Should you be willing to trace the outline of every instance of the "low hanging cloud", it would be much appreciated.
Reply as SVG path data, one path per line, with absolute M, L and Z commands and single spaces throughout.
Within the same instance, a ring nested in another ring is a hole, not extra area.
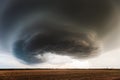
M 119 52 L 120 54 L 120 49 L 116 49 L 112 50 L 108 52 L 106 52 L 99 56 L 95 58 L 83 60 L 77 59 L 73 59 L 68 56 L 60 56 L 55 54 L 49 53 L 44 55 L 48 57 L 44 57 L 46 60 L 46 62 L 41 64 L 42 63 L 34 65 L 29 65 L 21 63 L 19 60 L 12 55 L 9 54 L 11 53 L 7 53 L 2 51 L 0 53 L 0 69 L 15 69 L 20 68 L 18 69 L 34 68 L 43 68 L 41 69 L 49 68 L 62 69 L 60 68 L 64 69 L 62 68 L 66 69 L 64 68 L 76 69 L 74 68 L 81 69 L 85 69 L 86 67 L 86 69 L 90 68 L 88 69 L 103 68 L 110 68 L 119 69 L 120 67 L 119 60 L 120 56 Z M 39 57 L 41 56 L 36 56 Z
M 12 54 L 11 56 L 9 52 L 9 54 L 5 52 L 0 52 L 0 58 L 1 56 L 0 61 L 0 69 L 15 69 L 20 68 L 18 69 L 31 68 L 44 68 L 42 69 L 49 68 L 47 69 L 52 68 L 89 68 L 89 64 L 88 61 L 84 60 L 86 61 L 81 61 L 83 60 L 80 61 L 76 59 L 73 59 L 68 56 L 60 56 L 55 54 L 49 53 L 45 54 L 42 58 L 43 58 L 47 61 L 44 63 L 39 63 L 35 65 L 30 65 L 24 64 L 19 61 L 19 59 L 15 58 Z M 39 57 L 41 56 L 37 56 L 35 57 Z

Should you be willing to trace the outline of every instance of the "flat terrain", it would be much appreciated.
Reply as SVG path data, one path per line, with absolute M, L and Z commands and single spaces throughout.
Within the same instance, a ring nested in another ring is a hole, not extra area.
M 27 69 L 29 70 L 0 70 L 0 80 L 120 80 L 120 70 L 109 70 L 111 69 L 106 70 L 102 69 L 104 70 L 91 70 L 87 69 L 83 70 L 77 69 L 31 69 L 33 70 Z

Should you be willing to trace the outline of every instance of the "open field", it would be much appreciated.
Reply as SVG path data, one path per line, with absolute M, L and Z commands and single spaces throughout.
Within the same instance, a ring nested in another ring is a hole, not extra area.
M 111 69 L 106 70 L 102 69 L 104 70 L 91 70 L 87 69 L 83 70 L 79 69 L 31 69 L 33 70 L 27 69 L 29 70 L 0 70 L 0 80 L 120 80 L 120 70 L 109 70 Z

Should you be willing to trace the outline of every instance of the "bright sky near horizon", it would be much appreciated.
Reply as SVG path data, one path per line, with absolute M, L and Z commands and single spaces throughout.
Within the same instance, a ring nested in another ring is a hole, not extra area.
M 116 49 L 118 50 L 113 50 L 109 52 L 107 52 L 95 58 L 84 60 L 73 59 L 67 56 L 61 56 L 49 53 L 44 55 L 43 57 L 45 56 L 49 56 L 45 59 L 47 59 L 47 62 L 45 63 L 34 65 L 26 65 L 22 63 L 21 63 L 13 56 L 9 54 L 4 52 L 0 52 L 0 68 L 2 69 L 7 68 L 5 69 L 10 68 L 120 68 L 120 62 L 119 64 L 120 56 L 120 49 Z

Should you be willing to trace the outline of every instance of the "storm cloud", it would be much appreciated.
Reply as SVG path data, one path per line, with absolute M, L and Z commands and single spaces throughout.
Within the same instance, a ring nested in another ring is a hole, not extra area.
M 12 52 L 14 56 L 21 60 L 25 61 L 25 63 L 32 64 L 45 62 L 46 61 L 41 58 L 35 57 L 38 55 L 41 55 L 41 57 L 46 53 L 50 53 L 49 52 L 60 55 L 65 55 L 70 56 L 74 58 L 87 58 L 92 57 L 98 55 L 98 52 L 99 54 L 101 49 L 102 39 L 112 30 L 113 30 L 115 25 L 117 21 L 117 16 L 116 18 L 117 13 L 116 10 L 118 6 L 115 2 L 116 1 L 108 0 L 57 0 L 5 0 L 3 5 L 4 9 L 2 7 L 1 10 L 1 18 L 0 16 L 1 25 L 0 34 L 2 47 L 6 50 Z

